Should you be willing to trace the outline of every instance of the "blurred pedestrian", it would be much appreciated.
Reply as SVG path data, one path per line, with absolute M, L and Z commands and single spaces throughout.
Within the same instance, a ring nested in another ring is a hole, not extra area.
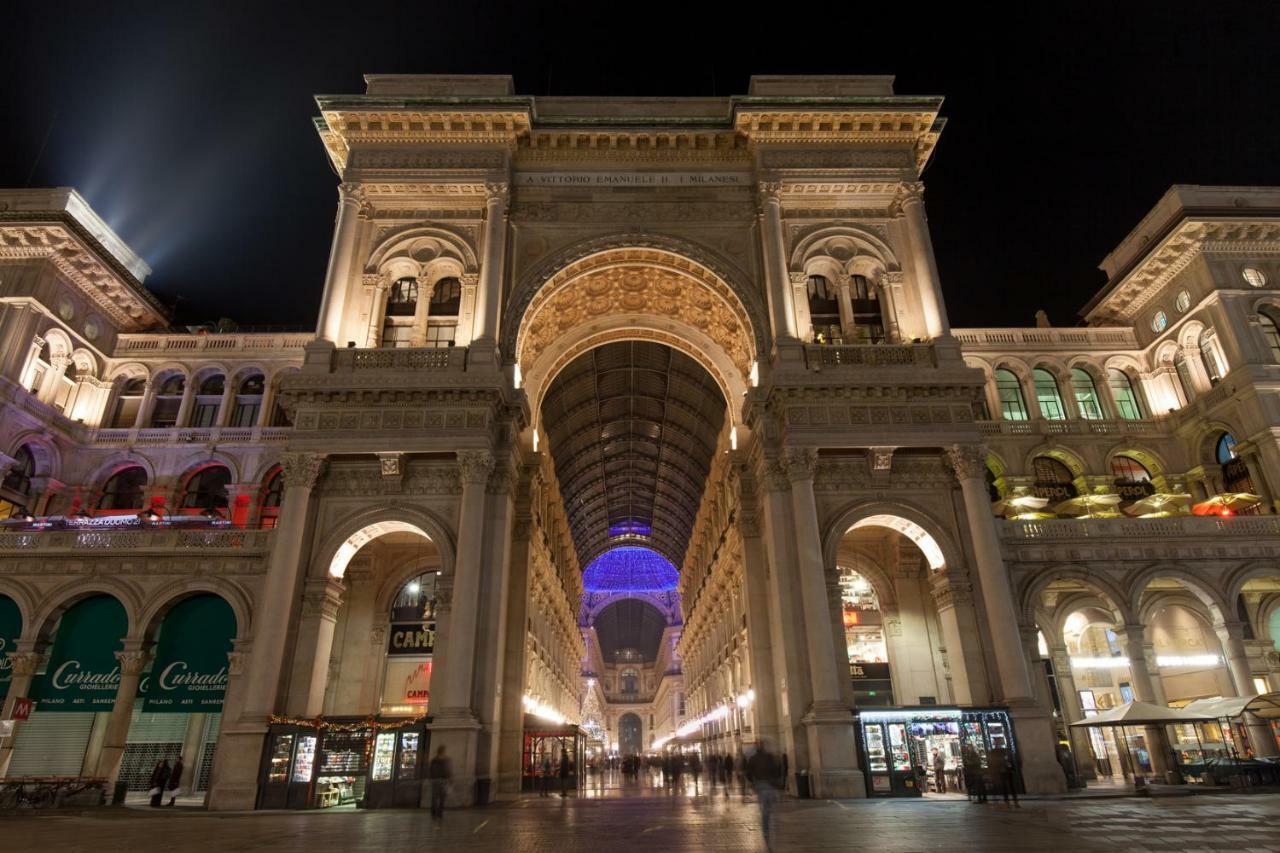
M 780 759 L 769 750 L 768 741 L 761 740 L 752 756 L 746 763 L 744 777 L 749 780 L 756 793 L 760 809 L 763 832 L 767 849 L 770 853 L 774 849 L 771 830 L 773 813 L 779 799 L 782 780 L 782 769 Z
M 169 802 L 166 804 L 171 807 L 175 806 L 176 800 L 184 770 L 184 766 L 182 758 L 178 757 L 173 767 L 166 787 L 169 795 Z
M 451 761 L 446 755 L 445 747 L 441 745 L 438 749 L 435 756 L 429 762 L 427 775 L 429 780 L 431 799 L 431 812 L 433 819 L 442 820 L 448 788 L 452 775 Z
M 165 788 L 171 774 L 171 770 L 167 759 L 162 759 L 154 768 L 150 778 L 150 807 L 161 807 Z

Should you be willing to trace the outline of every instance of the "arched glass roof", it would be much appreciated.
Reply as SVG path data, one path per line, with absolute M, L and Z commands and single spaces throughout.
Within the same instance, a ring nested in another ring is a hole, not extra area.
M 678 583 L 678 570 L 666 557 L 648 548 L 621 546 L 610 549 L 594 559 L 586 568 L 583 575 L 584 591 L 589 592 L 656 592 L 674 590 Z

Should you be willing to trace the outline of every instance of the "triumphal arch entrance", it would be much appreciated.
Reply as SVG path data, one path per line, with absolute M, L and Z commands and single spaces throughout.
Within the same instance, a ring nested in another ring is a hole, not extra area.
M 865 714 L 930 706 L 949 719 L 997 711 L 1032 790 L 1060 787 L 1046 707 L 1037 695 L 990 513 L 975 412 L 984 387 L 951 338 L 924 216 L 920 176 L 940 132 L 939 99 L 896 95 L 890 78 L 754 78 L 748 95 L 730 99 L 518 98 L 509 78 L 369 75 L 365 94 L 318 97 L 317 133 L 342 183 L 316 338 L 278 393 L 295 426 L 283 454 L 285 489 L 259 606 L 276 617 L 256 620 L 243 683 L 223 725 L 210 802 L 215 808 L 411 801 L 429 753 L 446 750 L 462 802 L 521 795 L 549 772 L 581 788 L 628 756 L 745 756 L 764 743 L 786 755 L 790 788 L 829 798 L 872 793 L 871 769 L 913 759 Z

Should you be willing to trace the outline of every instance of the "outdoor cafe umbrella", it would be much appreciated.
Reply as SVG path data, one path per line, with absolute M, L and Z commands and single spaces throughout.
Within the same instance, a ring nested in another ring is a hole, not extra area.
M 1123 510 L 1127 513 L 1134 516 L 1150 516 L 1156 513 L 1171 515 L 1183 514 L 1185 507 L 1191 503 L 1191 495 L 1184 493 L 1156 493 L 1133 502 Z
M 1235 512 L 1255 506 L 1263 501 L 1260 496 L 1249 493 L 1228 493 L 1213 496 L 1207 500 L 1195 504 L 1192 508 L 1193 513 L 1200 516 L 1213 515 L 1230 515 Z
M 1066 515 L 1089 517 L 1115 517 L 1119 515 L 1115 509 L 1122 499 L 1120 495 L 1103 491 L 1097 491 L 1065 500 L 1055 505 L 1054 512 Z
M 1027 493 L 1013 495 L 1009 497 L 993 503 L 993 510 L 996 514 L 1007 517 L 1019 517 L 1029 514 L 1042 515 L 1041 511 L 1048 503 L 1048 499 Z
M 1070 724 L 1071 727 L 1087 728 L 1098 727 L 1117 727 L 1121 729 L 1121 741 L 1124 745 L 1129 764 L 1134 776 L 1135 787 L 1141 787 L 1144 783 L 1139 781 L 1138 771 L 1129 752 L 1128 737 L 1124 730 L 1126 726 L 1164 726 L 1179 723 L 1201 724 L 1205 722 L 1213 721 L 1213 717 L 1203 713 L 1135 701 L 1126 703 L 1088 718 Z M 1197 741 L 1200 736 L 1197 730 Z

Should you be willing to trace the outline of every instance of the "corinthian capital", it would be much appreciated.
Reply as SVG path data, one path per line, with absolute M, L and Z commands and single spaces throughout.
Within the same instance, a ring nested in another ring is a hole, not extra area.
M 508 182 L 492 181 L 486 181 L 485 186 L 485 191 L 486 201 L 499 201 L 505 203 L 508 197 L 510 186 Z
M 142 674 L 151 657 L 150 652 L 139 650 L 117 651 L 115 654 L 122 676 L 137 676 Z
M 460 479 L 465 484 L 483 485 L 487 483 L 490 474 L 494 467 L 495 461 L 492 453 L 486 450 L 463 450 L 457 452 Z
M 813 448 L 789 448 L 786 452 L 786 469 L 789 479 L 793 482 L 801 480 L 812 479 L 816 470 L 817 460 L 817 450 Z
M 288 452 L 281 455 L 284 480 L 286 489 L 297 488 L 313 488 L 323 474 L 326 466 L 326 461 L 324 457 L 314 453 L 298 452 Z
M 38 652 L 10 652 L 7 657 L 11 666 L 13 675 L 19 677 L 29 677 L 37 674 L 39 666 L 43 663 L 45 656 Z
M 768 202 L 779 202 L 782 186 L 781 181 L 759 181 L 757 188 L 757 202 L 762 209 Z
M 344 182 L 338 185 L 339 198 L 340 204 L 349 204 L 358 205 L 365 201 L 365 191 L 362 184 L 351 182 Z
M 899 185 L 895 194 L 894 203 L 899 206 L 905 206 L 914 203 L 923 203 L 924 187 L 922 182 L 916 181 L 914 182 L 904 182 Z
M 947 452 L 952 467 L 958 480 L 973 479 L 971 478 L 984 479 L 987 451 L 982 445 L 953 445 Z

